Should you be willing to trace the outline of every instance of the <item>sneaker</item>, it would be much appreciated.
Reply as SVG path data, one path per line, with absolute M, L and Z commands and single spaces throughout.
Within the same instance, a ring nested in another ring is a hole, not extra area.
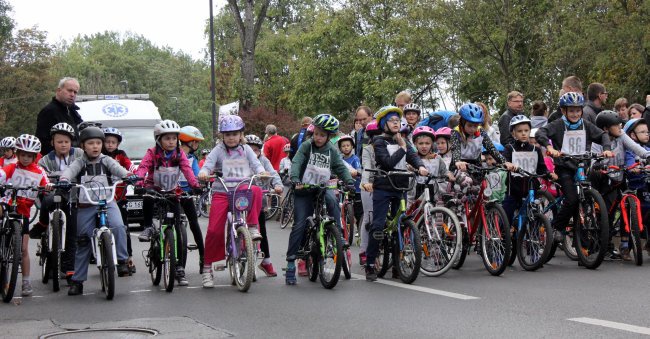
M 185 272 L 183 267 L 179 266 L 176 269 L 176 277 L 179 286 L 187 286 L 189 283 L 186 277 Z
M 366 264 L 367 257 L 365 252 L 360 252 L 359 254 L 359 258 L 360 266 L 365 266 Z
M 153 227 L 147 227 L 142 231 L 138 237 L 139 241 L 142 242 L 149 242 L 154 232 L 154 231 Z
M 89 260 L 89 264 L 94 265 L 96 265 L 96 259 L 94 255 L 91 250 L 91 254 Z
M 303 277 L 308 275 L 308 273 L 306 267 L 306 262 L 303 260 L 299 260 L 298 263 L 297 268 L 298 266 L 298 275 Z
M 257 241 L 262 239 L 262 237 L 257 227 L 258 226 L 249 226 L 248 229 L 251 236 L 251 238 L 253 241 Z
M 83 284 L 80 282 L 72 281 L 69 288 L 68 293 L 69 296 L 82 295 L 83 293 Z
M 202 273 L 202 284 L 203 288 L 213 288 L 214 286 L 213 276 L 212 271 L 204 271 L 204 273 Z
M 373 282 L 377 280 L 378 278 L 377 273 L 374 266 L 366 266 L 365 269 L 366 276 L 366 280 L 369 281 Z
M 553 233 L 554 237 L 554 242 L 560 244 L 558 243 L 562 243 L 564 240 L 564 236 L 562 232 L 556 229 L 555 229 Z
M 34 224 L 34 225 L 29 231 L 29 238 L 32 239 L 40 239 L 44 233 L 47 229 L 47 225 L 45 225 L 39 221 L 38 223 Z
M 621 256 L 623 261 L 631 261 L 632 259 L 630 253 L 630 249 L 628 248 L 623 248 L 619 251 L 621 252 Z
M 128 276 L 130 275 L 130 271 L 128 266 L 127 266 L 126 262 L 118 262 L 117 269 L 118 277 L 123 277 Z
M 29 280 L 23 280 L 22 285 L 22 291 L 21 295 L 24 297 L 31 296 L 33 293 L 33 289 Z
M 349 266 L 351 266 L 352 261 L 351 260 L 351 252 L 349 249 L 345 251 L 346 253 L 346 257 L 348 265 Z
M 278 275 L 277 274 L 273 267 L 272 263 L 267 263 L 261 262 L 258 266 L 259 269 L 265 273 L 267 277 L 275 277 Z
M 130 275 L 135 274 L 136 272 L 136 268 L 132 257 L 128 257 L 130 258 L 127 261 L 127 265 L 129 268 Z
M 287 267 L 285 275 L 285 281 L 287 285 L 296 285 L 297 281 L 296 274 L 296 268 L 294 267 Z
M 67 271 L 65 274 L 65 278 L 68 285 L 69 286 L 71 286 L 73 284 L 72 277 L 74 275 L 74 271 Z

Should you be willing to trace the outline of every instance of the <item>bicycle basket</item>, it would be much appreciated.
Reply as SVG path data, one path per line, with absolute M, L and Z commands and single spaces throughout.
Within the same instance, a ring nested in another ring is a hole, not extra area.
M 227 193 L 229 205 L 229 211 L 234 209 L 240 212 L 247 211 L 251 210 L 252 198 L 253 194 L 252 190 L 244 189 L 243 190 L 231 191 Z

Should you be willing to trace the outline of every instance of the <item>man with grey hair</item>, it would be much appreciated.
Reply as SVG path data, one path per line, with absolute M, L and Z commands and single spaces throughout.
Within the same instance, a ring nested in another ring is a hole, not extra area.
M 277 126 L 270 124 L 266 126 L 265 131 L 268 137 L 264 144 L 263 150 L 265 155 L 269 160 L 276 171 L 279 171 L 279 167 L 281 159 L 285 157 L 283 150 L 284 145 L 288 143 L 286 139 L 281 136 L 277 135 Z
M 38 114 L 35 136 L 38 137 L 42 144 L 41 153 L 44 156 L 54 149 L 51 140 L 50 130 L 55 124 L 64 122 L 72 126 L 75 130 L 75 139 L 72 144 L 77 145 L 78 133 L 78 126 L 83 120 L 77 111 L 79 108 L 75 103 L 76 97 L 80 87 L 79 83 L 75 78 L 65 77 L 59 81 L 55 96 Z

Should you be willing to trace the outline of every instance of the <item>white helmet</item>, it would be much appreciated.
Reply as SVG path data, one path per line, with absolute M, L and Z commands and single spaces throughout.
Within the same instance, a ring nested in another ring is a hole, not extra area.
M 254 135 L 250 134 L 252 135 L 245 135 L 246 143 L 250 145 L 255 145 L 261 148 L 263 146 L 263 142 L 262 141 L 258 136 Z
M 51 129 L 50 130 L 50 135 L 52 136 L 55 134 L 59 133 L 66 134 L 70 136 L 70 138 L 74 139 L 75 135 L 75 131 L 73 127 L 70 125 L 66 123 L 56 123 L 58 124 L 53 125 Z
M 524 115 L 515 115 L 511 120 L 509 124 L 509 130 L 512 132 L 515 126 L 519 124 L 525 123 L 529 125 L 532 129 L 532 124 L 530 119 Z
M 35 153 L 39 153 L 41 150 L 41 142 L 36 136 L 27 134 L 21 134 L 16 140 L 16 149 L 26 152 Z
M 162 134 L 172 133 L 179 134 L 180 132 L 180 127 L 175 121 L 171 120 L 164 120 L 154 126 L 154 136 L 157 141 Z
M 11 137 L 6 137 L 1 140 L 0 143 L 0 148 L 10 148 L 12 149 L 16 147 L 16 139 L 17 138 L 9 136 Z

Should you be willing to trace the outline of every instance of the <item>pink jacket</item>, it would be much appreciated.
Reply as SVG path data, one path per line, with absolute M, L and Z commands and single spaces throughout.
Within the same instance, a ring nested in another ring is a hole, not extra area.
M 146 154 L 141 161 L 135 174 L 141 178 L 145 178 L 144 185 L 146 187 L 154 187 L 154 182 L 153 177 L 155 168 L 160 166 L 163 167 L 168 167 L 179 166 L 181 171 L 191 187 L 199 187 L 198 181 L 194 175 L 190 164 L 184 152 L 178 148 L 175 149 L 169 157 L 165 157 L 163 150 L 158 146 L 156 146 L 147 150 Z

